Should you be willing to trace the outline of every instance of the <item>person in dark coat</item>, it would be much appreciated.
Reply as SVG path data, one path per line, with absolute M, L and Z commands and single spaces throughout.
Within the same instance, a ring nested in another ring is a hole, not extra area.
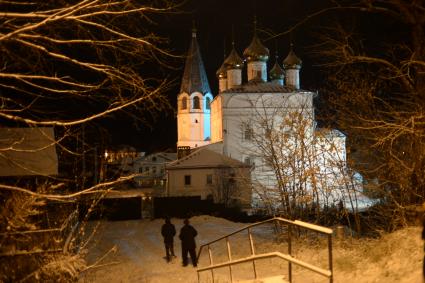
M 189 220 L 185 218 L 184 222 L 184 226 L 181 228 L 180 232 L 179 237 L 181 241 L 182 251 L 182 262 L 183 266 L 187 266 L 188 264 L 188 253 L 190 254 L 191 260 L 194 267 L 198 266 L 197 265 L 196 247 L 195 238 L 197 236 L 197 232 L 195 228 L 189 224 Z
M 175 226 L 171 223 L 170 218 L 166 217 L 165 219 L 165 223 L 163 224 L 161 229 L 161 233 L 164 239 L 164 243 L 166 252 L 166 258 L 168 262 L 171 261 L 171 257 L 176 257 L 174 253 L 174 237 L 176 234 Z

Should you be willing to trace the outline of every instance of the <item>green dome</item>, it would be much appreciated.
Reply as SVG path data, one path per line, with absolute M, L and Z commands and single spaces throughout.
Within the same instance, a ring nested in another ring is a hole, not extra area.
M 284 71 L 280 66 L 277 61 L 276 61 L 273 67 L 270 71 L 269 75 L 271 80 L 282 79 L 283 79 L 285 74 Z

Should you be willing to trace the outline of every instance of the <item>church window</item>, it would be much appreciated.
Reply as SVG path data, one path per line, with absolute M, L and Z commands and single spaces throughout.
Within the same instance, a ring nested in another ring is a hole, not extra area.
M 187 98 L 185 97 L 183 97 L 181 101 L 181 108 L 182 110 L 187 109 Z
M 212 185 L 213 181 L 212 183 L 213 178 L 212 180 L 212 174 L 207 174 L 206 177 L 206 184 L 208 185 Z
M 193 99 L 193 109 L 200 109 L 200 102 L 199 97 L 195 96 Z
M 244 123 L 243 126 L 243 139 L 248 141 L 252 140 L 253 136 L 253 130 L 251 126 L 247 123 Z
M 184 178 L 184 184 L 187 186 L 191 185 L 191 175 L 185 175 Z
M 206 106 L 205 106 L 207 110 L 210 110 L 210 106 L 211 100 L 208 96 L 206 99 Z

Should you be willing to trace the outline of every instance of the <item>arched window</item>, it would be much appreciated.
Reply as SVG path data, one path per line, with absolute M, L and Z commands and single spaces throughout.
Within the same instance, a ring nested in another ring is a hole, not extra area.
M 195 96 L 193 99 L 193 109 L 200 109 L 200 104 L 199 97 Z
M 181 101 L 181 109 L 187 109 L 187 98 L 185 97 L 183 97 Z
M 206 99 L 206 106 L 205 104 L 206 109 L 210 110 L 210 106 L 211 100 L 208 96 Z

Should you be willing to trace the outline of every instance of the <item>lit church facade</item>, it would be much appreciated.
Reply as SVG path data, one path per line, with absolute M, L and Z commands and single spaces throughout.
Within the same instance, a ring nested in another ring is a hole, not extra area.
M 192 39 L 187 58 L 177 106 L 178 140 L 177 144 L 178 150 L 203 147 L 251 166 L 251 182 L 253 189 L 253 202 L 266 198 L 282 197 L 282 189 L 298 187 L 309 192 L 301 193 L 307 198 L 333 205 L 342 200 L 344 193 L 340 190 L 345 184 L 347 174 L 345 136 L 336 129 L 317 129 L 314 116 L 313 99 L 318 93 L 300 89 L 300 71 L 302 62 L 296 55 L 292 46 L 281 67 L 276 59 L 273 67 L 268 71 L 269 50 L 264 46 L 254 30 L 253 40 L 243 53 L 243 60 L 239 55 L 233 44 L 233 48 L 217 72 L 219 93 L 213 97 L 208 82 L 196 36 L 196 32 L 192 32 Z M 319 182 L 322 189 L 320 195 L 312 193 Z M 300 167 L 307 174 L 299 175 Z M 246 77 L 241 73 L 246 70 Z M 243 77 L 248 78 L 245 83 Z

